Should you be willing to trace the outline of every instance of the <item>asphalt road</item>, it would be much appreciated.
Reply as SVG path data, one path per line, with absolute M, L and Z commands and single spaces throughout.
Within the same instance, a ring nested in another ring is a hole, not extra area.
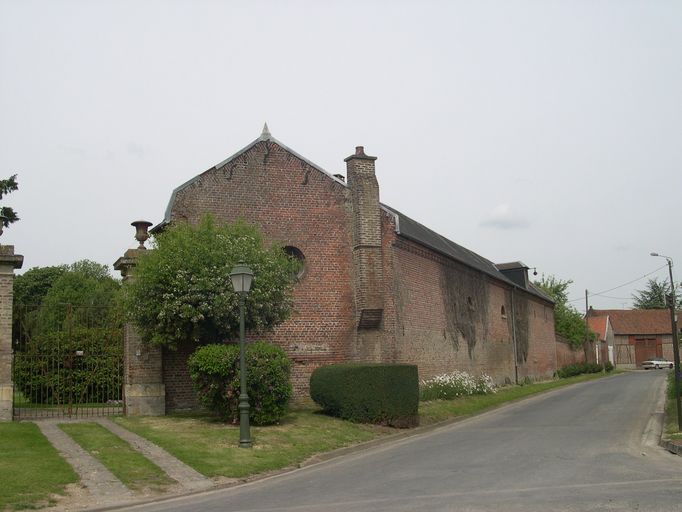
M 427 433 L 242 486 L 130 508 L 141 511 L 350 511 L 552 511 L 631 510 L 682 511 L 682 458 L 668 453 L 654 444 L 655 433 L 651 433 L 656 405 L 662 393 L 665 373 L 661 371 L 628 373 L 565 388 Z

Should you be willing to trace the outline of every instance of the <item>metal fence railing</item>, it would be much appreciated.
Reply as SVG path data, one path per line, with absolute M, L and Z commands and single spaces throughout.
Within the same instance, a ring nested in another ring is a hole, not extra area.
M 114 305 L 93 306 L 78 306 L 70 304 L 62 304 L 33 307 L 19 304 L 14 307 L 13 328 L 13 371 L 14 391 L 13 408 L 15 420 L 53 417 L 79 417 L 121 414 L 123 410 L 123 328 L 122 317 Z

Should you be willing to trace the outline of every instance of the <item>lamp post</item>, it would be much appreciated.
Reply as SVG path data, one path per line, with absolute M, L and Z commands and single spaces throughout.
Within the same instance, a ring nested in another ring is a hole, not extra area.
M 239 293 L 240 317 L 240 394 L 238 407 L 240 414 L 240 435 L 239 446 L 242 448 L 248 448 L 252 447 L 249 419 L 249 398 L 247 392 L 247 372 L 245 360 L 245 297 L 250 289 L 253 277 L 253 273 L 249 267 L 244 264 L 244 262 L 239 262 L 232 270 L 230 276 L 235 293 Z
M 673 262 L 672 258 L 652 251 L 651 256 L 662 257 L 667 260 L 669 270 L 671 294 L 670 305 L 671 320 L 674 363 L 674 370 L 675 392 L 677 413 L 678 425 L 678 430 L 682 432 L 682 411 L 680 395 L 680 361 L 676 314 L 676 296 L 672 270 Z

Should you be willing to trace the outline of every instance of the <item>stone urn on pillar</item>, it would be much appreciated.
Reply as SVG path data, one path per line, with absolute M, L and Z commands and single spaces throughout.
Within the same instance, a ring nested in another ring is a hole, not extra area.
M 132 226 L 136 228 L 135 238 L 139 243 L 138 249 L 146 249 L 144 243 L 150 236 L 148 231 L 152 224 L 151 222 L 143 220 L 138 220 L 131 223 Z

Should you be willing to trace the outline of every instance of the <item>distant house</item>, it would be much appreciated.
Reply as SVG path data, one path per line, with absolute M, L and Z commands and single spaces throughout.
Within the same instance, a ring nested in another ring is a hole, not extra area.
M 613 363 L 622 368 L 632 368 L 641 367 L 642 362 L 652 357 L 662 357 L 672 360 L 673 355 L 670 314 L 668 309 L 638 310 L 597 310 L 590 308 L 588 315 L 588 322 L 591 329 L 599 334 L 600 340 L 604 339 L 608 348 L 610 336 L 613 338 Z
M 615 365 L 614 343 L 616 338 L 611 324 L 609 315 L 592 316 L 593 309 L 591 309 L 587 319 L 588 326 L 590 330 L 597 334 L 597 338 L 594 349 L 596 362 L 602 364 L 608 361 Z

